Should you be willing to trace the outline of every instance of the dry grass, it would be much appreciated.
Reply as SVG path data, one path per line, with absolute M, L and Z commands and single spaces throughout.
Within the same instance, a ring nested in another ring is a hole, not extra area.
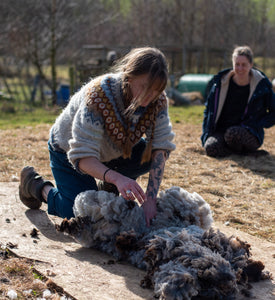
M 210 158 L 205 155 L 200 143 L 201 126 L 178 123 L 174 125 L 177 149 L 171 155 L 167 164 L 161 189 L 165 189 L 174 185 L 179 186 L 191 192 L 197 192 L 209 203 L 213 212 L 214 220 L 222 222 L 269 241 L 275 242 L 275 218 L 274 214 L 275 180 L 275 154 L 274 145 L 275 127 L 267 130 L 263 149 L 269 151 L 270 155 L 258 157 L 233 155 L 227 158 L 218 159 Z M 0 173 L 2 182 L 18 180 L 21 168 L 27 165 L 33 165 L 45 178 L 52 179 L 48 156 L 47 143 L 50 125 L 40 125 L 35 127 L 0 131 L 1 146 L 0 151 Z M 144 188 L 146 186 L 147 175 L 138 180 Z
M 201 126 L 178 123 L 174 125 L 177 149 L 171 155 L 166 168 L 161 190 L 176 185 L 192 192 L 197 192 L 209 203 L 213 212 L 214 220 L 222 222 L 271 242 L 275 242 L 275 218 L 274 214 L 275 176 L 275 154 L 274 145 L 275 127 L 266 131 L 264 149 L 269 151 L 270 155 L 256 158 L 233 155 L 227 158 L 219 159 L 210 158 L 205 155 L 200 143 Z M 0 151 L 0 173 L 2 182 L 19 181 L 20 170 L 26 165 L 32 165 L 44 176 L 48 179 L 52 179 L 48 156 L 47 143 L 50 125 L 41 125 L 34 127 L 27 127 L 23 129 L 17 129 L 0 131 L 1 146 Z M 5 300 L 8 289 L 15 289 L 20 294 L 29 289 L 33 291 L 29 296 L 23 295 L 17 299 L 36 299 L 48 286 L 43 280 L 37 281 L 31 269 L 32 263 L 28 260 L 13 257 L 5 258 L 1 255 L 0 260 L 1 278 L 9 279 L 9 284 L 1 284 L 0 294 Z M 138 180 L 144 188 L 146 185 L 147 175 Z M 60 299 L 59 295 L 55 293 L 49 299 Z
M 268 131 L 264 147 L 270 154 L 269 156 L 254 158 L 256 157 L 246 157 L 235 155 L 222 159 L 216 159 L 208 157 L 203 152 L 199 141 L 194 136 L 200 135 L 200 126 L 191 128 L 188 126 L 182 128 L 182 135 L 187 134 L 186 142 L 182 136 L 178 144 L 179 148 L 176 154 L 176 163 L 170 160 L 166 175 L 168 178 L 172 178 L 172 174 L 181 174 L 174 183 L 190 191 L 199 193 L 211 206 L 213 212 L 214 220 L 224 222 L 230 222 L 230 226 L 236 227 L 253 235 L 256 235 L 270 241 L 275 241 L 275 218 L 274 214 L 275 176 L 275 160 L 272 135 L 274 136 L 275 129 Z
M 180 186 L 191 192 L 196 192 L 202 196 L 210 205 L 213 213 L 214 220 L 226 223 L 233 227 L 238 228 L 244 231 L 272 242 L 275 242 L 275 217 L 274 212 L 275 205 L 274 201 L 275 195 L 275 159 L 274 144 L 275 128 L 267 130 L 264 149 L 269 151 L 270 155 L 256 158 L 249 156 L 232 155 L 228 158 L 218 159 L 211 158 L 206 156 L 201 146 L 199 138 L 201 131 L 201 126 L 176 124 L 173 128 L 177 134 L 176 141 L 177 149 L 167 164 L 163 185 L 166 189 L 172 185 Z
M 10 249 L 3 247 L 0 252 L 0 280 L 1 284 L 0 289 L 0 299 L 38 299 L 61 300 L 74 300 L 75 298 L 67 294 L 61 287 L 57 286 L 54 282 L 43 275 L 32 266 L 36 264 L 33 260 L 16 256 Z

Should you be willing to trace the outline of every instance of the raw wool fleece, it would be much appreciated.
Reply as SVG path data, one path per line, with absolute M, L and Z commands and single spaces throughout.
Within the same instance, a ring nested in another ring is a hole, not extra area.
M 136 202 L 128 201 L 121 197 L 104 191 L 87 191 L 78 195 L 75 201 L 74 210 L 75 218 L 64 220 L 61 224 L 56 226 L 57 230 L 68 233 L 84 247 L 92 247 L 110 254 L 117 259 L 125 260 L 139 268 L 146 270 L 147 274 L 141 284 L 141 286 L 154 289 L 155 296 L 163 299 L 233 299 L 239 291 L 240 283 L 244 287 L 250 279 L 258 280 L 265 275 L 261 272 L 264 268 L 263 263 L 250 260 L 250 245 L 232 236 L 228 238 L 219 231 L 215 231 L 210 227 L 213 221 L 210 207 L 201 196 L 196 193 L 190 193 L 179 187 L 173 187 L 160 193 L 157 202 L 157 215 L 150 227 L 146 227 L 143 210 Z

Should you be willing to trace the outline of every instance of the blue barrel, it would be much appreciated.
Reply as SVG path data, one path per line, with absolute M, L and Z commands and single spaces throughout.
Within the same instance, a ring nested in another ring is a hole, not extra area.
M 62 84 L 57 92 L 57 104 L 60 106 L 66 106 L 69 101 L 70 97 L 70 89 L 69 85 Z

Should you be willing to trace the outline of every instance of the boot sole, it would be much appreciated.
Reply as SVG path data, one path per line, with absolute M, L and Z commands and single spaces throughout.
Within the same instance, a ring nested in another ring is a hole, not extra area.
M 34 197 L 29 197 L 29 198 L 24 196 L 23 193 L 23 189 L 21 185 L 19 185 L 19 195 L 20 199 L 24 205 L 32 209 L 38 209 L 41 207 L 42 203 L 42 202 L 37 199 L 33 198 Z M 27 178 L 30 173 L 33 172 L 33 168 L 31 167 L 26 167 L 22 170 L 21 175 L 21 181 L 19 182 L 22 182 L 22 177 L 25 178 Z

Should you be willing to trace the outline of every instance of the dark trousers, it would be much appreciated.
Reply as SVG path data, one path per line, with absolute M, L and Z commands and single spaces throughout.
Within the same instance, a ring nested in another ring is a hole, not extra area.
M 233 126 L 228 128 L 225 132 L 217 132 L 208 137 L 205 143 L 204 147 L 208 156 L 217 157 L 223 157 L 228 155 L 232 153 L 242 154 L 244 153 L 256 151 L 260 146 L 258 139 L 251 133 L 247 129 L 240 126 Z
M 69 161 L 68 161 L 66 153 L 58 152 L 53 150 L 49 143 L 50 164 L 56 184 L 56 188 L 51 189 L 48 195 L 47 201 L 48 203 L 48 213 L 54 215 L 64 218 L 69 218 L 74 217 L 73 208 L 75 197 L 80 193 L 89 190 L 98 190 L 96 181 L 94 177 L 80 173 L 74 169 Z M 127 159 L 120 157 L 105 163 L 104 164 L 110 168 L 130 178 L 135 179 L 149 171 L 151 163 L 150 162 L 141 164 L 141 160 L 143 152 L 146 146 L 145 140 L 141 139 L 133 148 L 131 158 Z

